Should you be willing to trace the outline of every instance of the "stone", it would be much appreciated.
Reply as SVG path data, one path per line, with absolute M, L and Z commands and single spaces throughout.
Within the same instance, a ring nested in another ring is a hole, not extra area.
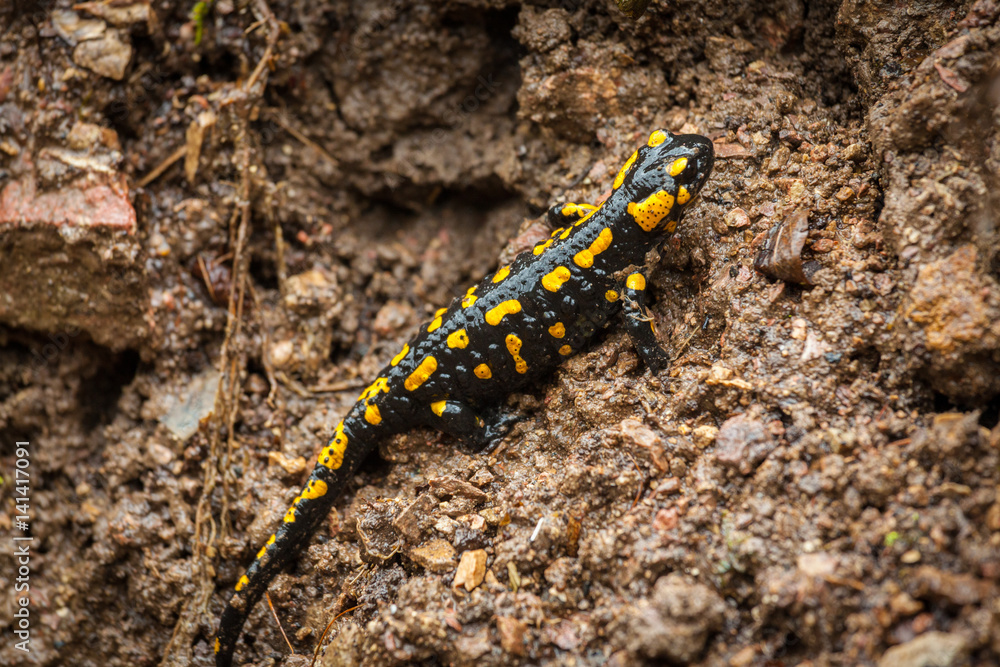
M 958 635 L 943 632 L 933 631 L 919 636 L 905 643 L 888 649 L 879 660 L 878 667 L 955 667 L 963 664 L 967 651 L 966 639 Z
M 700 583 L 692 582 L 679 574 L 670 574 L 657 580 L 651 597 L 640 601 L 631 611 L 628 623 L 627 648 L 633 653 L 655 660 L 665 659 L 676 663 L 687 664 L 695 660 L 703 651 L 710 635 L 722 628 L 725 609 L 725 602 L 714 590 Z
M 409 554 L 411 560 L 422 567 L 433 572 L 443 573 L 450 572 L 454 567 L 455 551 L 451 544 L 443 539 L 435 538 L 420 547 L 412 549 Z
M 464 586 L 467 591 L 471 591 L 482 583 L 485 575 L 487 558 L 486 550 L 480 549 L 463 552 L 452 584 L 453 588 L 459 588 Z

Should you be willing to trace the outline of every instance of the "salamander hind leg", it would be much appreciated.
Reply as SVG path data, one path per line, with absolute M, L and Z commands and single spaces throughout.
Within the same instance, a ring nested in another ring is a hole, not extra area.
M 488 409 L 478 413 L 469 406 L 461 402 L 448 399 L 432 403 L 426 420 L 429 425 L 459 439 L 475 452 L 488 452 L 495 448 L 515 423 L 524 418 L 521 414 L 506 412 L 496 409 Z
M 666 369 L 669 363 L 669 357 L 658 341 L 653 320 L 646 307 L 646 279 L 641 273 L 632 273 L 626 280 L 623 303 L 623 313 L 626 329 L 636 350 L 645 363 L 655 375 Z

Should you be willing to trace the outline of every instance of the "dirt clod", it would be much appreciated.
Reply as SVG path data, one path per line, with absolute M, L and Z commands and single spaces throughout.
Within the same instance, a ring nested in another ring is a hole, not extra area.
M 701 584 L 693 583 L 678 575 L 669 575 L 659 579 L 654 586 L 651 599 L 640 602 L 632 612 L 628 624 L 628 647 L 634 652 L 653 659 L 664 659 L 674 663 L 685 664 L 694 661 L 702 651 L 710 633 L 719 630 L 722 626 L 725 608 L 723 600 L 711 589 Z

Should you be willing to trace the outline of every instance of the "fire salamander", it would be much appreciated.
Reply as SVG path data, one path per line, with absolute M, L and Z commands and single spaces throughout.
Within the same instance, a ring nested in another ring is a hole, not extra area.
M 599 206 L 568 204 L 555 206 L 547 215 L 560 226 L 548 238 L 472 287 L 439 312 L 394 356 L 337 427 L 300 494 L 296 497 L 276 532 L 269 538 L 239 582 L 222 616 L 214 647 L 217 666 L 229 666 L 244 622 L 274 576 L 304 547 L 358 467 L 381 439 L 422 424 L 435 427 L 481 449 L 503 437 L 514 419 L 497 408 L 507 394 L 547 374 L 570 355 L 579 351 L 624 307 L 624 323 L 641 358 L 656 373 L 668 362 L 649 318 L 642 316 L 646 295 L 646 279 L 641 270 L 648 250 L 658 247 L 675 230 L 684 213 L 711 173 L 714 160 L 713 143 L 700 135 L 676 135 L 658 130 L 627 159 L 614 180 L 612 194 Z

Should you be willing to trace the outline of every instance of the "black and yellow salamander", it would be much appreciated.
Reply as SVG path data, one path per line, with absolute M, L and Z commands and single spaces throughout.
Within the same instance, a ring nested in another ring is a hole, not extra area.
M 599 206 L 568 204 L 553 207 L 548 216 L 562 224 L 549 239 L 526 251 L 443 308 L 391 360 L 337 427 L 307 482 L 284 516 L 283 522 L 257 554 L 222 614 L 214 649 L 219 667 L 229 666 L 244 622 L 274 576 L 298 554 L 328 513 L 344 486 L 380 439 L 420 425 L 433 426 L 480 449 L 501 438 L 513 420 L 497 408 L 509 393 L 547 374 L 569 356 L 577 352 L 624 307 L 624 323 L 642 359 L 656 373 L 668 361 L 649 319 L 643 316 L 646 280 L 641 270 L 648 250 L 658 247 L 675 230 L 683 214 L 712 172 L 714 157 L 712 141 L 698 135 L 676 135 L 658 130 L 628 158 L 614 180 L 612 194 Z

